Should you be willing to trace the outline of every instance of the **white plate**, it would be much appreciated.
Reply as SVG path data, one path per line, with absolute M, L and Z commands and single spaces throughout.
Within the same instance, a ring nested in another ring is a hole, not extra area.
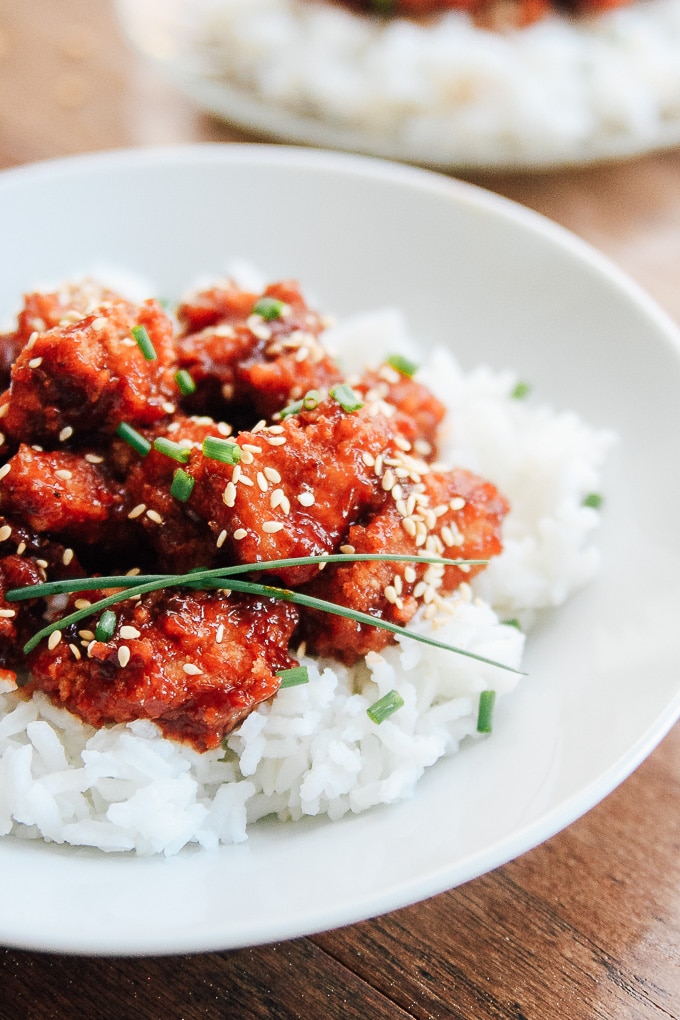
M 554 14 L 518 31 L 494 32 L 475 27 L 465 12 L 453 10 L 429 19 L 380 18 L 330 3 L 283 0 L 115 0 L 118 17 L 131 40 L 203 110 L 264 137 L 373 155 L 443 169 L 490 170 L 557 167 L 621 158 L 680 144 L 680 0 L 631 0 L 625 6 L 589 17 Z
M 655 746 L 680 714 L 680 634 L 677 627 L 680 533 L 677 526 L 680 483 L 675 467 L 680 440 L 680 345 L 674 325 L 630 282 L 592 249 L 549 222 L 490 193 L 423 171 L 350 156 L 259 146 L 207 146 L 102 154 L 9 171 L 0 175 L 0 220 L 6 240 L 0 282 L 0 319 L 16 311 L 22 290 L 108 263 L 155 280 L 164 295 L 174 295 L 194 278 L 215 273 L 234 257 L 246 258 L 273 277 L 296 276 L 324 309 L 341 315 L 399 303 L 423 344 L 451 343 L 463 363 L 511 367 L 558 407 L 574 408 L 593 424 L 614 427 L 621 437 L 606 479 L 607 500 L 602 535 L 605 564 L 599 579 L 543 624 L 530 640 L 526 662 L 531 675 L 498 708 L 494 736 L 433 767 L 410 801 L 334 822 L 256 825 L 247 844 L 214 852 L 188 852 L 170 860 L 119 856 L 7 838 L 0 842 L 0 871 L 12 880 L 3 882 L 0 943 L 36 949 L 119 954 L 185 952 L 243 946 L 343 925 L 417 901 L 471 879 L 536 845 L 587 811 L 627 776 Z

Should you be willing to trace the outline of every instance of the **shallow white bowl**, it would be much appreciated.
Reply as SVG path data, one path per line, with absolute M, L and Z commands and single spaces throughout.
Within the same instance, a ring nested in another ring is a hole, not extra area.
M 417 901 L 469 880 L 529 849 L 582 815 L 621 782 L 657 744 L 680 714 L 680 635 L 677 624 L 680 535 L 676 519 L 680 485 L 675 467 L 679 445 L 680 342 L 675 327 L 640 290 L 593 250 L 557 226 L 492 194 L 430 173 L 352 156 L 273 147 L 208 146 L 100 154 L 0 173 L 0 220 L 6 240 L 0 282 L 0 321 L 17 310 L 23 290 L 97 267 L 115 267 L 150 279 L 162 296 L 175 296 L 197 277 L 215 274 L 236 257 L 258 265 L 270 277 L 297 277 L 322 309 L 340 316 L 397 304 L 423 345 L 450 343 L 463 364 L 514 368 L 549 403 L 579 411 L 591 424 L 615 427 L 621 438 L 608 470 L 602 539 L 604 566 L 599 579 L 533 632 L 525 661 L 530 675 L 498 708 L 494 736 L 433 767 L 410 801 L 330 823 L 259 824 L 246 844 L 214 852 L 189 852 L 172 859 L 141 859 L 4 838 L 0 843 L 3 890 L 0 943 L 36 949 L 121 954 L 184 952 L 235 947 L 290 937 L 352 922 Z

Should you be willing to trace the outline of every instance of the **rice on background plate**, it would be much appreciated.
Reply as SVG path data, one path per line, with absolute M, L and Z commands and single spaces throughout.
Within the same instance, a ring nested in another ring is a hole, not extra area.
M 680 142 L 680 0 L 636 0 L 624 8 L 584 17 L 553 14 L 528 27 L 502 32 L 476 27 L 465 12 L 452 11 L 420 21 L 372 16 L 319 0 L 172 0 L 160 5 L 118 0 L 119 15 L 134 42 L 151 57 L 161 61 L 199 105 L 238 124 L 280 139 L 341 148 L 441 167 L 500 168 L 510 166 L 553 166 L 627 155 Z
M 475 739 L 480 691 L 492 689 L 501 697 L 521 681 L 519 674 L 400 637 L 394 645 L 351 670 L 334 662 L 302 658 L 309 670 L 309 684 L 284 690 L 253 712 L 226 740 L 227 748 L 205 753 L 162 737 L 155 725 L 145 720 L 94 730 L 38 693 L 29 702 L 10 689 L 0 693 L 0 834 L 144 854 L 175 854 L 191 842 L 206 848 L 244 841 L 248 825 L 275 813 L 283 822 L 320 814 L 332 819 L 411 796 L 426 768 Z M 601 515 L 583 499 L 600 490 L 602 465 L 615 437 L 610 432 L 592 429 L 571 412 L 556 412 L 532 399 L 516 398 L 517 377 L 483 367 L 464 374 L 449 351 L 438 348 L 422 366 L 419 376 L 450 409 L 439 449 L 441 461 L 469 468 L 492 480 L 509 499 L 512 508 L 504 524 L 504 552 L 481 574 L 449 599 L 447 609 L 430 620 L 416 618 L 410 629 L 433 630 L 438 639 L 520 669 L 525 635 L 539 611 L 560 605 L 596 572 L 599 560 L 593 537 Z M 328 331 L 327 340 L 347 371 L 360 370 L 368 346 L 376 363 L 394 351 L 418 357 L 398 312 L 384 311 L 346 321 Z M 370 720 L 365 710 L 393 688 L 401 694 L 405 705 L 379 726 Z

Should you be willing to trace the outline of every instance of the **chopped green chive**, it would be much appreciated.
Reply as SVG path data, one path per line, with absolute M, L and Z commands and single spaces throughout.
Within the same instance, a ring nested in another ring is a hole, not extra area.
M 481 733 L 492 733 L 492 720 L 496 696 L 496 692 L 492 690 L 486 690 L 481 692 L 479 702 L 477 725 L 477 731 Z
M 321 394 L 316 390 L 311 390 L 306 393 L 304 397 L 290 404 L 281 411 L 279 415 L 281 419 L 293 415 L 298 414 L 304 410 L 314 410 L 318 405 L 321 399 Z
M 181 502 L 187 502 L 190 497 L 194 487 L 195 482 L 194 478 L 181 468 L 178 468 L 174 473 L 170 491 L 172 496 Z
M 280 670 L 275 674 L 281 678 L 280 689 L 301 685 L 305 684 L 309 682 L 309 676 L 307 667 L 303 666 L 299 666 Z
M 391 690 L 366 710 L 369 717 L 373 722 L 379 725 L 393 714 L 404 705 L 404 701 L 400 694 L 395 690 Z
M 363 407 L 363 401 L 347 383 L 342 383 L 333 387 L 330 391 L 330 396 L 338 402 L 346 412 L 351 413 Z
M 154 450 L 180 463 L 185 464 L 190 460 L 191 453 L 190 449 L 164 437 L 159 437 L 154 441 L 153 446 Z
M 401 374 L 410 378 L 414 376 L 418 369 L 418 365 L 414 362 L 402 355 L 396 354 L 387 358 L 386 364 L 394 369 Z
M 196 384 L 188 371 L 184 369 L 180 369 L 175 374 L 174 378 L 176 384 L 182 395 L 187 396 L 195 392 L 196 388 Z
M 520 400 L 525 398 L 530 394 L 532 387 L 527 381 L 519 381 L 511 392 L 510 395 L 512 399 Z
M 511 626 L 521 631 L 521 626 L 520 621 L 516 618 L 503 619 L 502 623 L 507 626 Z
M 205 457 L 229 464 L 238 464 L 241 458 L 241 449 L 235 441 L 211 436 L 209 436 L 204 439 L 202 446 L 202 452 Z
M 253 314 L 259 315 L 266 321 L 271 321 L 281 317 L 285 306 L 284 302 L 273 297 L 263 296 L 257 301 L 253 307 Z
M 116 434 L 142 456 L 146 456 L 150 451 L 152 447 L 150 442 L 135 429 L 125 422 L 121 422 L 116 430 Z
M 95 639 L 100 642 L 106 642 L 110 640 L 114 634 L 117 623 L 117 618 L 115 613 L 110 610 L 106 610 L 102 614 L 97 624 L 95 632 Z
M 594 509 L 598 509 L 602 506 L 603 498 L 601 494 L 593 492 L 586 495 L 582 501 L 582 505 L 585 507 L 589 507 Z
M 132 334 L 137 344 L 145 359 L 149 361 L 156 360 L 157 356 L 156 352 L 147 330 L 143 325 L 138 325 L 132 328 Z

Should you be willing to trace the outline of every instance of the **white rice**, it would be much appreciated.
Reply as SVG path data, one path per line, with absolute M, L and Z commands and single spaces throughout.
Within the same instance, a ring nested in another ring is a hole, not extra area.
M 552 165 L 639 151 L 680 140 L 680 0 L 639 0 L 624 8 L 589 17 L 551 16 L 525 29 L 497 32 L 476 28 L 465 13 L 453 11 L 419 23 L 403 18 L 384 19 L 351 11 L 319 0 L 198 0 L 192 3 L 170 4 L 153 16 L 168 21 L 164 31 L 175 37 L 176 65 L 198 100 L 218 112 L 282 138 L 330 145 L 440 166 Z M 136 39 L 156 39 L 132 0 L 118 1 Z M 218 83 L 228 86 L 229 95 L 219 96 Z
M 228 739 L 228 749 L 203 754 L 162 737 L 155 724 L 144 721 L 93 730 L 40 694 L 27 701 L 7 686 L 0 694 L 0 834 L 96 847 L 106 851 L 174 854 L 192 842 L 206 848 L 246 840 L 247 826 L 272 813 L 285 821 L 320 814 L 332 819 L 411 796 L 424 770 L 475 738 L 480 691 L 492 689 L 500 696 L 514 689 L 517 674 L 401 638 L 397 644 L 352 670 L 331 662 L 305 659 L 311 682 L 285 690 L 250 715 Z M 481 368 L 464 375 L 449 352 L 438 350 L 421 375 L 450 406 L 450 437 L 445 437 L 441 460 L 470 467 L 496 483 L 511 501 L 504 552 L 470 587 L 466 585 L 449 601 L 449 610 L 434 621 L 416 620 L 413 628 L 436 631 L 437 638 L 513 667 L 520 665 L 525 636 L 514 626 L 500 622 L 509 615 L 527 622 L 540 607 L 558 605 L 594 574 L 598 559 L 592 539 L 600 514 L 581 505 L 585 495 L 600 488 L 600 468 L 614 437 L 588 427 L 576 416 L 510 397 L 516 379 Z M 386 351 L 409 349 L 403 325 L 393 312 L 348 322 L 332 331 L 332 340 L 351 365 L 369 335 L 376 360 Z M 365 709 L 393 688 L 400 692 L 405 706 L 380 725 L 372 723 Z

